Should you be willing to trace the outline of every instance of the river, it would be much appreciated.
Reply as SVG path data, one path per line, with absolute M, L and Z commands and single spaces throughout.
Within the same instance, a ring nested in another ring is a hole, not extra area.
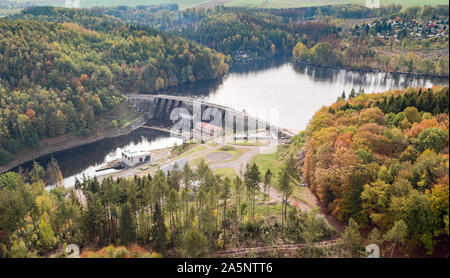
M 370 73 L 362 73 L 339 69 L 333 69 L 307 65 L 294 65 L 288 57 L 278 57 L 267 61 L 254 63 L 247 65 L 235 66 L 228 75 L 217 80 L 198 82 L 166 90 L 160 93 L 188 96 L 202 97 L 209 102 L 228 106 L 240 110 L 245 110 L 250 114 L 262 111 L 255 115 L 283 127 L 297 132 L 306 128 L 309 121 L 317 110 L 336 101 L 343 91 L 348 95 L 353 87 L 358 92 L 361 88 L 365 93 L 381 92 L 396 88 L 417 87 L 431 87 L 435 85 L 448 85 L 448 79 L 436 78 L 426 78 L 400 74 Z M 139 129 L 129 134 L 115 138 L 102 140 L 94 143 L 63 151 L 36 159 L 41 165 L 45 166 L 53 155 L 58 162 L 63 173 L 65 186 L 72 186 L 76 178 L 91 177 L 95 174 L 95 170 L 112 160 L 119 158 L 122 149 L 139 150 L 148 150 L 173 146 L 179 139 L 170 138 L 168 134 L 162 132 L 145 129 Z M 30 167 L 33 162 L 28 162 L 20 166 L 25 169 Z M 264 111 L 277 111 L 278 116 L 274 119 L 273 114 L 263 112 Z

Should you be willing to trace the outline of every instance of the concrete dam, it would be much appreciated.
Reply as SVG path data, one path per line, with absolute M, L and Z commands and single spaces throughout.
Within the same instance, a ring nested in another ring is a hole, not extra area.
M 249 114 L 245 111 L 239 111 L 232 108 L 217 104 L 207 102 L 201 99 L 192 98 L 168 95 L 131 94 L 126 96 L 128 102 L 132 104 L 135 109 L 144 115 L 149 124 L 155 127 L 159 127 L 164 123 L 164 128 L 169 129 L 174 126 L 167 127 L 177 121 L 184 120 L 184 124 L 188 123 L 190 129 L 194 129 L 196 124 L 202 122 L 230 131 L 232 127 L 234 133 L 242 132 L 247 133 L 251 131 L 264 129 L 272 134 L 276 133 L 279 139 L 289 139 L 296 135 L 288 130 L 277 126 Z

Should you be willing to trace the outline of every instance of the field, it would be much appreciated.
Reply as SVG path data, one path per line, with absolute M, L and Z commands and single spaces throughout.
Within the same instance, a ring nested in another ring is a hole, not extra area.
M 304 7 L 317 6 L 339 4 L 358 4 L 365 5 L 366 0 L 233 0 L 226 4 L 226 6 L 241 6 L 252 7 L 275 8 L 283 8 Z M 380 0 L 380 5 L 399 4 L 405 7 L 408 6 L 416 6 L 446 4 L 448 4 L 448 1 L 442 0 L 431 0 L 427 1 L 423 0 Z
M 226 2 L 225 6 L 244 7 L 282 8 L 305 7 L 340 4 L 358 4 L 365 5 L 366 0 L 230 0 Z M 80 0 L 81 7 L 86 8 L 97 6 L 114 6 L 123 5 L 127 6 L 150 5 L 167 4 L 178 3 L 182 9 L 196 6 L 202 4 L 203 7 L 204 5 L 213 6 L 215 2 L 223 2 L 225 1 L 205 0 Z M 434 6 L 440 4 L 448 4 L 448 1 L 442 0 L 379 0 L 380 5 L 399 4 L 405 7 L 412 6 L 418 6 L 429 5 Z M 65 6 L 65 0 L 14 0 L 17 2 L 32 2 L 44 5 L 48 5 Z M 376 0 L 372 0 L 373 3 Z
M 88 8 L 96 6 L 117 6 L 121 5 L 134 7 L 140 5 L 151 5 L 168 4 L 179 3 L 181 8 L 185 8 L 194 6 L 205 1 L 203 0 L 80 0 L 80 8 Z M 61 6 L 65 6 L 65 0 L 15 0 L 15 2 L 31 2 L 43 5 Z

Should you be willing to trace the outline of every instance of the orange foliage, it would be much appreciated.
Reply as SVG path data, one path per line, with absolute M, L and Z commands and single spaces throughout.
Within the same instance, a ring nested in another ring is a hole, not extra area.
M 26 114 L 26 115 L 29 119 L 30 122 L 33 123 L 35 119 L 36 114 L 34 110 L 32 109 L 27 109 Z
M 346 148 L 350 147 L 352 141 L 352 137 L 353 137 L 352 133 L 343 133 L 345 134 L 340 134 L 337 138 L 334 145 L 334 149 L 336 150 L 340 148 Z
M 437 119 L 435 118 L 431 118 L 433 119 L 425 119 L 423 120 L 419 123 L 415 123 L 406 133 L 406 135 L 410 138 L 415 138 L 424 130 L 431 127 L 437 127 L 438 125 Z

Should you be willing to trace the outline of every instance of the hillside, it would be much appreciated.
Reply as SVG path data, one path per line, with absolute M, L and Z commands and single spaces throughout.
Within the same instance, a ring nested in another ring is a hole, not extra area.
M 352 94 L 349 100 L 340 100 L 330 107 L 325 107 L 316 113 L 306 131 L 308 137 L 303 178 L 328 211 L 342 221 L 356 220 L 361 227 L 376 228 L 383 233 L 396 225 L 407 228 L 406 250 L 411 250 L 419 245 L 424 246 L 431 253 L 436 245 L 441 244 L 441 236 L 448 235 L 449 191 L 449 120 L 448 107 L 449 89 L 436 87 L 432 89 L 416 89 L 396 90 L 380 94 Z
M 46 8 L 34 8 L 33 11 L 50 20 L 52 17 L 61 19 L 65 23 L 25 20 L 0 20 L 0 163 L 5 164 L 21 146 L 37 146 L 40 139 L 52 137 L 71 132 L 88 134 L 95 125 L 96 117 L 113 108 L 123 100 L 124 94 L 134 92 L 147 93 L 184 83 L 216 78 L 226 73 L 228 68 L 225 62 L 225 56 L 198 44 L 145 27 L 137 27 L 125 24 L 114 19 L 98 17 L 74 10 Z

